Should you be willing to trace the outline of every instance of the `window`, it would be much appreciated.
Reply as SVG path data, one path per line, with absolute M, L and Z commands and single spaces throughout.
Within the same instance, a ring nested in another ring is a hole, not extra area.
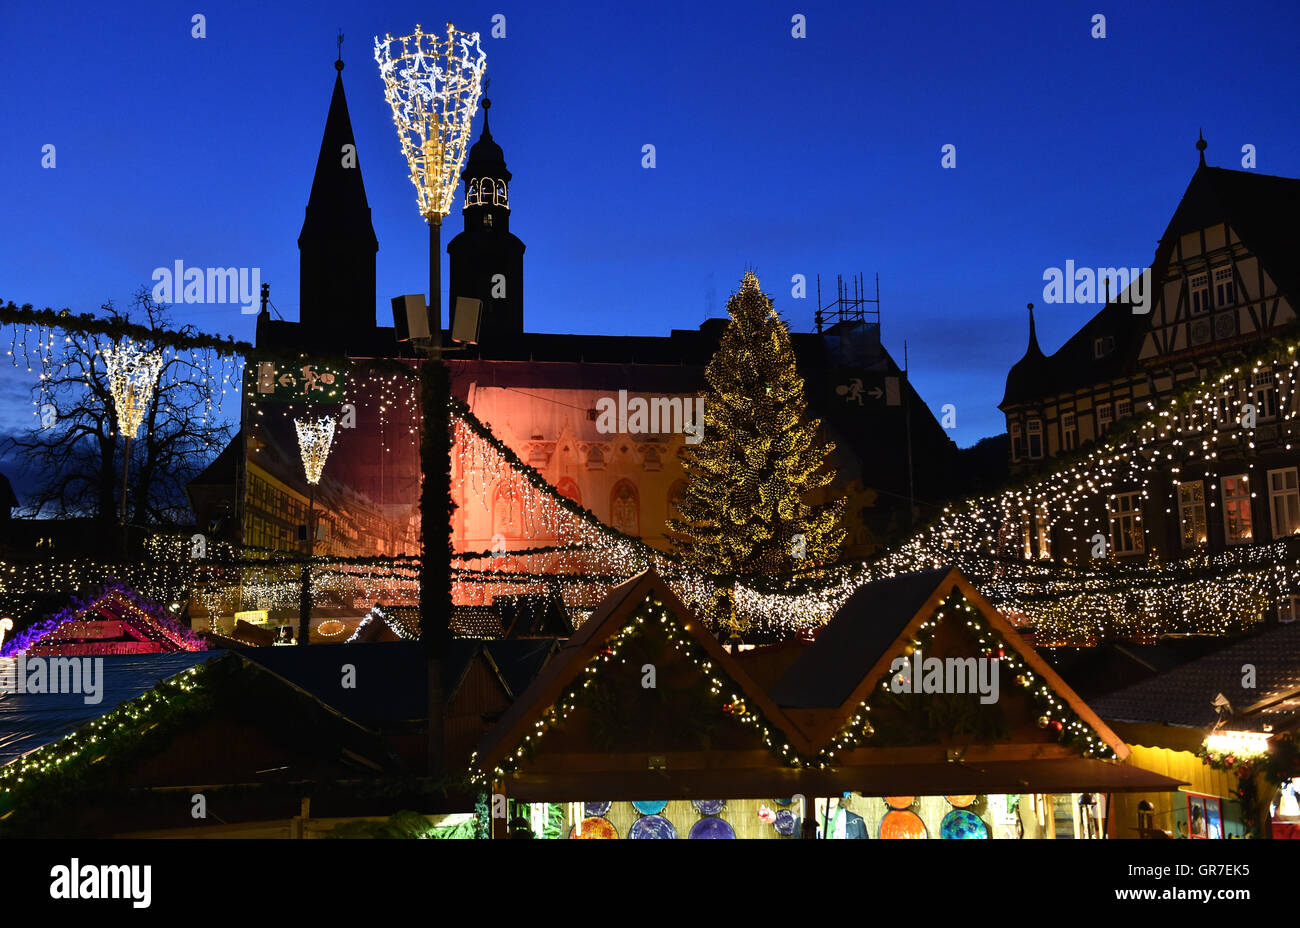
M 1098 435 L 1104 434 L 1109 430 L 1113 423 L 1113 410 L 1111 404 L 1104 404 L 1097 407 L 1097 417 Z
M 1273 537 L 1280 538 L 1300 533 L 1300 487 L 1297 482 L 1297 467 L 1268 471 L 1270 507 Z
M 1129 417 L 1132 413 L 1132 403 L 1131 399 L 1119 399 L 1116 404 L 1116 418 L 1121 420 Z
M 1206 542 L 1207 538 L 1206 518 L 1203 481 L 1179 483 L 1177 487 L 1181 541 L 1182 548 L 1186 549 L 1195 547 Z
M 1233 381 L 1225 385 L 1216 399 L 1216 421 L 1221 426 L 1230 426 L 1236 424 L 1236 418 L 1237 394 L 1238 390 L 1237 383 Z
M 1038 547 L 1038 557 L 1043 559 L 1050 558 L 1051 554 L 1050 524 L 1047 503 L 1043 502 L 1038 505 L 1035 515 Z
M 1252 400 L 1255 406 L 1256 416 L 1258 420 L 1274 419 L 1278 413 L 1277 388 L 1271 369 L 1265 371 L 1257 371 L 1252 374 Z
M 1068 451 L 1074 450 L 1078 444 L 1078 439 L 1076 417 L 1074 412 L 1062 413 L 1061 419 L 1062 439 L 1062 446 L 1063 450 Z
M 617 530 L 632 537 L 639 537 L 639 496 L 634 486 L 624 478 L 616 484 L 611 492 L 611 526 Z
M 1023 553 L 1024 559 L 1030 559 L 1033 555 L 1033 524 L 1030 513 L 1025 510 L 1022 514 L 1021 526 L 1022 530 Z
M 1094 357 L 1098 359 L 1102 358 L 1113 352 L 1115 340 L 1113 336 L 1103 336 L 1094 338 Z
M 1190 278 L 1191 302 L 1192 315 L 1198 315 L 1206 313 L 1209 308 L 1209 283 L 1207 274 L 1202 274 Z
M 1043 456 L 1042 423 L 1040 419 L 1032 419 L 1027 422 L 1028 445 L 1028 457 L 1031 459 L 1041 459 Z
M 1110 526 L 1110 539 L 1113 552 L 1118 555 L 1136 554 L 1144 551 L 1144 539 L 1141 521 L 1140 494 L 1136 492 L 1111 495 L 1109 502 Z
M 1221 486 L 1224 509 L 1225 538 L 1228 544 L 1239 544 L 1251 542 L 1253 536 L 1250 503 L 1250 494 L 1247 474 L 1222 477 Z
M 580 506 L 582 505 L 581 494 L 578 485 L 574 479 L 566 476 L 559 481 L 556 486 L 556 491 L 559 495 L 571 500 Z
M 1282 596 L 1278 605 L 1278 621 L 1281 623 L 1288 623 L 1295 622 L 1300 615 L 1300 596 L 1294 595 Z
M 1024 436 L 1020 423 L 1016 422 L 1011 422 L 1009 427 L 1011 450 L 1011 458 L 1014 463 L 1025 457 L 1025 451 Z
M 1234 279 L 1232 266 L 1215 269 L 1213 273 L 1215 290 L 1215 303 L 1217 307 L 1222 308 L 1236 304 Z
M 1220 839 L 1224 837 L 1221 803 L 1220 799 L 1216 797 L 1187 793 L 1187 837 L 1195 839 Z

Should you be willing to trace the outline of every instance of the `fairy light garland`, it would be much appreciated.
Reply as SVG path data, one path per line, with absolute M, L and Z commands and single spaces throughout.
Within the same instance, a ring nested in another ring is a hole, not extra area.
M 783 733 L 769 724 L 759 713 L 747 706 L 743 696 L 734 691 L 733 684 L 721 678 L 713 661 L 697 643 L 687 628 L 690 620 L 682 622 L 652 595 L 648 595 L 625 623 L 588 662 L 580 674 L 524 737 L 491 772 L 478 767 L 471 775 L 472 781 L 479 784 L 488 784 L 516 771 L 548 733 L 560 725 L 583 705 L 583 691 L 589 688 L 604 665 L 617 660 L 623 647 L 644 634 L 648 626 L 659 629 L 667 638 L 669 643 L 703 675 L 711 695 L 719 704 L 719 711 L 754 728 L 766 747 L 785 764 L 799 767 L 803 763 L 796 750 L 788 744 Z M 476 766 L 478 755 L 476 751 L 470 761 L 472 769 Z
M 1016 685 L 1029 693 L 1039 714 L 1036 723 L 1039 728 L 1055 732 L 1058 742 L 1077 748 L 1084 757 L 1109 759 L 1115 756 L 1112 748 L 1057 695 L 1043 678 L 1039 677 L 1008 643 L 985 622 L 979 620 L 980 613 L 959 593 L 954 593 L 932 616 L 921 623 L 907 653 L 928 650 L 938 627 L 945 619 L 961 621 L 978 641 L 978 649 L 983 657 L 998 660 L 998 672 L 1008 671 Z M 860 702 L 855 712 L 814 761 L 822 770 L 830 766 L 836 755 L 869 746 L 875 731 L 870 721 L 871 695 Z M 891 675 L 887 672 L 880 681 L 879 692 L 890 692 Z

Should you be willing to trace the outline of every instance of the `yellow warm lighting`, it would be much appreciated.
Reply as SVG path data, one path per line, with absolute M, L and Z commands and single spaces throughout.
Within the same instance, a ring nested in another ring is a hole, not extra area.
M 315 421 L 294 419 L 294 423 L 297 431 L 300 454 L 308 483 L 315 485 L 319 483 L 331 447 L 335 429 L 335 421 L 327 416 Z
M 1206 749 L 1213 753 L 1231 754 L 1239 757 L 1265 754 L 1268 750 L 1269 734 L 1261 732 L 1221 731 L 1208 735 L 1205 742 Z
M 110 391 L 113 397 L 119 429 L 125 437 L 134 437 L 142 421 L 162 366 L 162 355 L 157 352 L 146 352 L 133 343 L 129 342 L 121 346 L 115 345 L 102 351 L 105 362 Z
M 466 154 L 472 119 L 477 111 L 486 60 L 478 33 L 464 33 L 448 22 L 445 40 L 416 26 L 414 34 L 396 39 L 387 33 L 383 41 L 375 37 L 375 54 L 404 155 L 410 169 L 421 214 L 433 225 L 449 213 Z

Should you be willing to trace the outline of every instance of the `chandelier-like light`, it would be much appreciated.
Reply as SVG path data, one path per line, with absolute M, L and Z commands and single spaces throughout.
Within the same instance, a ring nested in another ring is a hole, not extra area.
M 477 111 L 486 57 L 480 46 L 480 34 L 460 32 L 449 22 L 445 40 L 416 26 L 414 34 L 396 39 L 387 33 L 383 41 L 375 36 L 375 54 L 405 158 L 410 168 L 421 214 L 433 224 L 450 212 L 452 199 L 464 162 L 472 119 Z
M 119 429 L 127 438 L 134 437 L 143 419 L 145 411 L 162 367 L 162 353 L 143 351 L 136 343 L 128 342 L 123 345 L 114 345 L 101 351 L 105 361 L 110 391 L 114 399 Z
M 327 416 L 315 421 L 295 419 L 294 422 L 297 432 L 300 454 L 308 482 L 314 486 L 319 483 L 327 459 L 330 451 L 335 430 L 335 421 Z

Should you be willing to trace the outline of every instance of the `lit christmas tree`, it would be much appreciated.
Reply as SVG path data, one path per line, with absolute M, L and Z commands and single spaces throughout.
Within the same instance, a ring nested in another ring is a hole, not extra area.
M 820 420 L 805 420 L 804 380 L 798 373 L 788 330 L 752 272 L 746 271 L 739 290 L 727 303 L 730 321 L 705 372 L 709 387 L 705 398 L 703 437 L 699 444 L 688 444 L 682 458 L 687 483 L 677 503 L 678 518 L 668 520 L 672 543 L 692 566 L 716 578 L 755 573 L 772 574 L 834 561 L 846 536 L 840 525 L 842 499 L 811 505 L 808 496 L 832 482 L 836 472 L 827 460 L 835 444 L 817 441 Z

